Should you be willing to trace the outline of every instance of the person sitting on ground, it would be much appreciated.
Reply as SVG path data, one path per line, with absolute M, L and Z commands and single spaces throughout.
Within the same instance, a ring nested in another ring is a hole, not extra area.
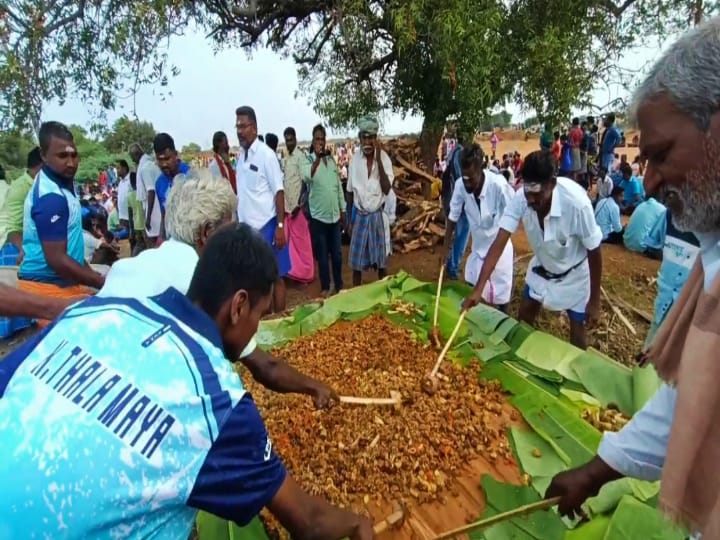
M 639 204 L 632 215 L 625 230 L 623 238 L 625 247 L 631 251 L 645 254 L 648 247 L 647 243 L 649 232 L 656 227 L 659 221 L 665 220 L 666 207 L 655 198 L 655 196 L 651 196 L 646 200 Z
M 598 170 L 598 177 L 596 187 L 597 192 L 596 203 L 611 196 L 615 186 L 613 180 L 605 167 L 601 166 Z
M 624 229 L 621 222 L 620 211 L 620 206 L 623 196 L 623 189 L 620 185 L 614 188 L 610 197 L 605 197 L 598 202 L 595 211 L 595 215 L 596 221 L 602 232 L 602 242 L 612 244 L 622 244 Z
M 237 199 L 229 183 L 223 179 L 215 178 L 206 170 L 194 170 L 184 182 L 176 183 L 171 190 L 166 203 L 166 221 L 170 238 L 157 249 L 145 250 L 136 257 L 123 259 L 114 264 L 106 278 L 105 286 L 98 292 L 98 297 L 144 298 L 156 295 L 172 287 L 184 294 L 188 291 L 193 273 L 209 239 L 220 226 L 236 220 Z M 254 339 L 250 339 L 248 345 L 239 357 L 231 357 L 232 361 L 238 360 L 249 369 L 255 379 L 271 390 L 284 393 L 300 393 L 311 396 L 317 408 L 327 408 L 337 396 L 334 390 L 325 384 L 301 374 L 284 361 L 276 359 L 260 349 Z M 168 270 L 168 261 L 172 261 L 172 269 Z
M 98 537 L 146 538 L 159 535 L 169 538 L 189 538 L 199 509 L 245 526 L 265 506 L 294 537 L 329 539 L 371 540 L 373 532 L 370 519 L 333 506 L 321 498 L 303 492 L 277 456 L 256 406 L 226 357 L 236 357 L 257 330 L 259 320 L 268 309 L 278 269 L 271 247 L 247 225 L 229 224 L 211 237 L 194 273 L 187 297 L 172 288 L 149 299 L 93 298 L 71 307 L 44 332 L 38 334 L 0 361 L 0 416 L 3 420 L 0 443 L 3 458 L 0 469 L 4 478 L 21 478 L 22 482 L 6 482 L 0 495 L 0 529 L 9 538 L 54 536 L 58 529 L 59 509 L 43 502 L 58 484 L 72 500 L 72 512 L 61 513 L 63 534 L 77 538 Z M 40 460 L 37 448 L 45 448 Z
M 632 215 L 636 207 L 643 201 L 643 190 L 640 182 L 632 173 L 632 169 L 630 165 L 626 163 L 621 166 L 620 171 L 623 180 L 619 184 L 625 190 L 623 202 L 621 209 L 622 213 L 626 215 Z
M 39 142 L 44 165 L 38 174 L 25 202 L 23 225 L 23 250 L 25 255 L 18 272 L 18 285 L 20 289 L 43 295 L 70 298 L 87 296 L 93 292 L 89 287 L 100 288 L 104 282 L 103 276 L 91 269 L 85 261 L 85 251 L 82 230 L 81 207 L 74 190 L 74 179 L 78 166 L 78 155 L 72 133 L 60 122 L 44 122 L 39 131 Z M 47 325 L 47 320 L 40 320 L 39 325 Z

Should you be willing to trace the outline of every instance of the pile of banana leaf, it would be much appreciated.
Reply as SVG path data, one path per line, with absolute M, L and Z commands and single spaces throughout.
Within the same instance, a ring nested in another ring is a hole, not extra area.
M 486 306 L 479 306 L 469 312 L 451 353 L 454 362 L 465 363 L 476 357 L 484 363 L 479 377 L 499 380 L 530 429 L 511 428 L 510 439 L 521 469 L 530 479 L 527 487 L 500 483 L 488 476 L 478 479 L 487 497 L 487 507 L 482 517 L 488 517 L 541 499 L 553 476 L 560 471 L 580 465 L 593 458 L 602 434 L 583 418 L 583 412 L 609 407 L 631 416 L 653 395 L 660 383 L 652 368 L 628 368 L 594 350 L 583 351 Z M 607 485 L 585 505 L 590 521 L 580 524 L 568 521 L 552 511 L 515 519 L 472 534 L 471 538 L 491 540 L 629 540 L 633 539 L 680 540 L 687 536 L 666 522 L 656 509 L 660 484 L 623 478 Z M 332 297 L 321 304 L 313 303 L 298 307 L 290 317 L 262 322 L 256 339 L 263 348 L 271 348 L 330 325 L 339 320 L 356 320 L 375 312 L 384 313 L 393 323 L 411 328 L 420 340 L 427 340 L 435 298 L 435 284 L 418 281 L 407 273 L 401 273 Z M 240 527 L 201 512 L 197 523 L 199 540 L 267 540 L 264 530 L 257 517 L 248 527 Z M 444 285 L 440 301 L 438 326 L 444 339 L 448 338 L 460 315 L 460 303 L 471 292 L 467 286 L 453 282 Z M 416 304 L 420 312 L 409 317 L 407 310 L 396 307 L 408 303 Z

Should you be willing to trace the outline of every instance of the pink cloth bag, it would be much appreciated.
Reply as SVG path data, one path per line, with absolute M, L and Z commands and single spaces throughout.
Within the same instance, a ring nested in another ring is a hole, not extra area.
M 311 283 L 314 279 L 315 275 L 315 267 L 308 221 L 301 210 L 293 217 L 288 215 L 285 221 L 289 242 L 289 248 L 291 264 L 291 268 L 288 277 L 293 280 L 302 283 Z

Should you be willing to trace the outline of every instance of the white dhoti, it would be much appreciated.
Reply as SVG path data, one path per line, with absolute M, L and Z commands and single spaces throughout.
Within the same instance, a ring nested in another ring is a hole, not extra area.
M 510 302 L 512 292 L 513 282 L 514 249 L 511 241 L 508 242 L 489 280 L 486 284 L 482 293 L 483 300 L 489 304 L 498 306 L 506 304 Z M 465 281 L 472 285 L 476 285 L 480 272 L 487 253 L 487 249 L 479 250 L 474 249 L 468 258 L 465 267 Z
M 568 310 L 579 313 L 585 313 L 586 307 L 590 297 L 590 277 L 589 264 L 587 259 L 561 278 L 553 279 L 547 279 L 532 271 L 534 267 L 541 266 L 535 255 L 530 261 L 526 275 L 526 284 L 528 288 L 528 293 L 531 298 L 541 303 L 543 307 L 551 311 L 564 311 Z
M 152 214 L 150 218 L 150 229 L 146 228 L 146 233 L 148 237 L 153 238 L 159 237 L 160 233 L 161 223 L 161 211 L 159 202 L 156 197 L 153 207 Z M 147 201 L 143 201 L 143 205 L 145 213 L 147 217 L 147 208 L 148 206 Z

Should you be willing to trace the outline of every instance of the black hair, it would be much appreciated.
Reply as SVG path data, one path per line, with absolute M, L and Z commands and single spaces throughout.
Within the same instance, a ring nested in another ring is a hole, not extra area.
M 158 154 L 165 152 L 167 149 L 173 152 L 177 152 L 173 138 L 169 134 L 165 133 L 160 133 L 155 136 L 153 143 L 153 148 L 155 153 Z
M 265 136 L 265 142 L 273 151 L 277 152 L 278 144 L 279 144 L 279 140 L 277 135 L 273 133 L 267 133 Z
M 126 160 L 124 159 L 119 159 L 117 162 L 118 166 L 124 167 L 125 168 L 129 170 L 130 168 Z
M 615 198 L 615 197 L 624 193 L 624 189 L 622 186 L 618 185 L 619 186 L 614 186 L 611 193 L 611 197 Z
M 314 139 L 316 132 L 320 131 L 325 137 L 326 135 L 326 131 L 323 125 L 322 124 L 318 124 L 313 127 L 312 132 L 312 136 Z
M 473 165 L 476 164 L 480 167 L 482 166 L 485 155 L 481 147 L 476 142 L 471 145 L 463 148 L 461 152 L 460 151 L 459 161 L 461 168 L 464 169 Z
M 221 142 L 224 140 L 222 139 L 227 139 L 227 135 L 222 131 L 218 131 L 213 134 L 212 143 L 212 147 L 214 152 L 217 152 Z
M 210 237 L 195 269 L 187 295 L 190 300 L 198 305 L 211 317 L 215 317 L 224 303 L 240 289 L 247 290 L 252 306 L 261 298 L 269 295 L 278 276 L 278 267 L 272 247 L 266 242 L 262 236 L 247 224 L 233 223 L 222 227 Z
M 42 164 L 42 159 L 40 149 L 37 145 L 28 153 L 27 158 L 27 169 L 29 170 L 34 168 Z
M 56 121 L 49 121 L 41 124 L 38 134 L 39 145 L 42 152 L 44 153 L 48 151 L 51 139 L 55 137 L 65 141 L 74 141 L 73 135 L 65 125 Z
M 507 169 L 502 169 L 501 173 L 508 182 L 510 181 L 510 171 Z
M 572 125 L 579 125 L 580 123 L 580 122 L 579 118 L 576 117 L 572 119 Z
M 623 174 L 628 173 L 632 175 L 632 169 L 631 165 L 626 162 L 625 162 L 621 164 L 620 169 L 621 174 Z
M 592 123 L 596 122 L 594 116 L 587 116 L 586 118 L 587 122 Z
M 529 183 L 534 182 L 545 184 L 550 181 L 555 177 L 555 161 L 551 152 L 546 150 L 539 150 L 530 153 L 525 158 L 521 172 L 521 175 L 525 182 Z
M 553 134 L 554 139 L 557 140 L 560 138 L 560 133 L 559 131 L 555 131 Z
M 289 136 L 287 135 L 293 135 L 291 136 L 296 137 L 296 132 L 294 128 L 292 127 L 286 127 L 283 133 L 284 138 L 285 137 Z
M 614 113 L 611 112 L 606 115 L 607 120 L 611 123 L 614 123 L 616 118 Z
M 598 127 L 594 122 L 591 128 L 591 132 L 593 133 L 597 133 L 598 131 Z
M 83 213 L 81 220 L 82 224 L 82 229 L 89 232 L 92 232 L 92 221 L 94 216 L 92 210 L 87 212 Z
M 254 109 L 248 106 L 241 106 L 236 109 L 236 116 L 244 116 L 248 117 L 253 124 L 257 125 L 257 121 L 256 116 Z
M 261 142 L 265 142 L 264 136 L 262 135 L 258 135 L 258 138 Z

